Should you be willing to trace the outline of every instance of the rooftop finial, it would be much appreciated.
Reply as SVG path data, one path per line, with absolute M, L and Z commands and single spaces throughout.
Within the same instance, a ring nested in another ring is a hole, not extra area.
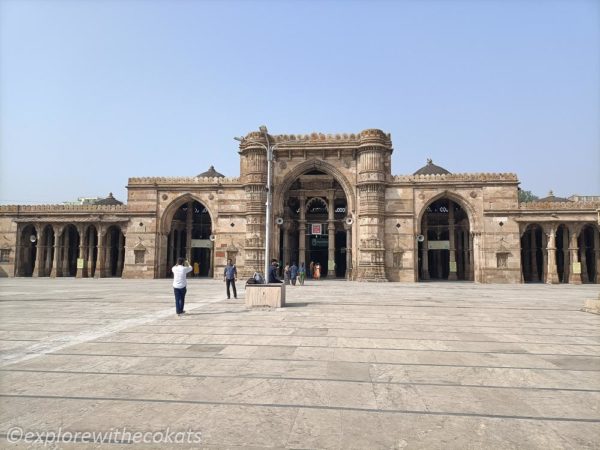
M 550 190 L 548 196 L 550 197 L 554 197 L 554 195 L 553 190 Z
M 427 158 L 427 163 L 428 165 L 432 165 L 433 163 L 431 158 Z

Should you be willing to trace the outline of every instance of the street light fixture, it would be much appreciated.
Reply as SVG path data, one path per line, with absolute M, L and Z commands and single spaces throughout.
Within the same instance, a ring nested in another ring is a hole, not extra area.
M 273 153 L 278 144 L 272 145 L 271 146 L 268 134 L 267 127 L 262 125 L 258 128 L 263 134 L 266 141 L 266 145 L 259 141 L 242 137 L 234 137 L 234 139 L 242 143 L 244 142 L 248 142 L 259 145 L 266 150 L 267 156 L 267 182 L 266 189 L 267 193 L 266 212 L 265 239 L 264 273 L 265 284 L 268 283 L 268 277 L 270 265 L 271 226 L 272 206 L 272 169 Z

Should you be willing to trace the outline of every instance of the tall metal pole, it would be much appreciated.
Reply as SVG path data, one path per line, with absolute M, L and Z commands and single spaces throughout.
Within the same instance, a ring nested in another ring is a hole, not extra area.
M 265 283 L 268 283 L 269 279 L 270 257 L 271 235 L 272 186 L 272 170 L 273 148 L 270 143 L 266 126 L 262 125 L 260 128 L 264 135 L 266 140 L 267 162 L 267 191 L 266 214 L 265 241 L 265 252 L 264 269 Z

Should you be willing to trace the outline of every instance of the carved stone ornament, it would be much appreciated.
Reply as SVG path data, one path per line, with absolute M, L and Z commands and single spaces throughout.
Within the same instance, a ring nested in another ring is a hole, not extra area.
M 163 194 L 161 198 L 162 198 L 163 201 L 166 201 L 168 199 L 168 195 L 167 194 Z
M 425 196 L 423 193 L 419 193 L 418 196 L 418 197 L 420 200 L 424 200 Z
M 279 164 L 279 168 L 282 170 L 286 169 L 287 167 L 287 163 L 285 161 L 281 161 Z
M 471 198 L 476 198 L 478 194 L 477 193 L 476 191 L 471 191 L 470 194 L 469 194 Z
M 208 196 L 209 201 L 210 200 L 213 200 L 214 198 L 214 194 L 210 193 Z

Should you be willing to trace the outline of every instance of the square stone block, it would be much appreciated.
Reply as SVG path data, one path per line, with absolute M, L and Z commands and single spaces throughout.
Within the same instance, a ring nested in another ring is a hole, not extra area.
M 248 307 L 253 307 L 266 306 L 276 308 L 285 307 L 285 285 L 283 284 L 258 284 L 254 285 L 250 284 L 246 285 L 245 304 Z

